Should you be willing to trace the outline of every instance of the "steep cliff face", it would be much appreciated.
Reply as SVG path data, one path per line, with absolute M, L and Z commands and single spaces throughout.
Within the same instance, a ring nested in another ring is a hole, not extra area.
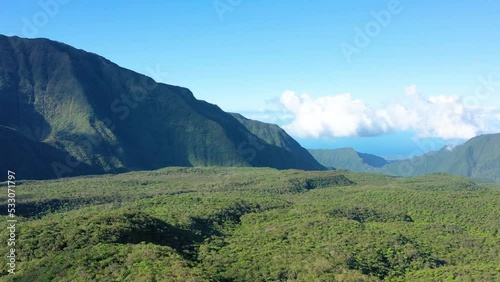
M 62 161 L 58 158 L 46 159 L 47 163 L 60 163 L 57 174 L 61 176 L 80 174 L 83 167 L 89 167 L 92 173 L 115 172 L 127 170 L 154 169 L 167 166 L 261 166 L 278 168 L 321 169 L 321 165 L 307 157 L 301 150 L 287 149 L 268 142 L 257 136 L 233 116 L 223 111 L 215 105 L 197 100 L 187 88 L 157 83 L 151 78 L 120 67 L 100 56 L 60 43 L 44 39 L 28 39 L 0 36 L 0 125 L 15 129 L 17 133 L 34 142 L 41 142 L 70 156 L 74 161 Z

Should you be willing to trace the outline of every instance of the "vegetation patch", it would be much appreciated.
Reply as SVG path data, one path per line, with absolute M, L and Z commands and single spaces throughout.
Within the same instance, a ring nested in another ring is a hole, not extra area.
M 332 216 L 337 217 L 341 217 L 356 221 L 361 223 L 368 222 L 391 222 L 396 221 L 409 222 L 413 222 L 413 219 L 409 215 L 401 213 L 392 213 L 384 212 L 366 208 L 352 207 L 354 208 L 349 208 L 335 209 L 331 212 Z
M 478 185 L 472 181 L 464 177 L 457 176 L 453 176 L 443 173 L 434 173 L 432 174 L 420 176 L 401 178 L 401 182 L 405 184 L 414 189 L 421 190 L 477 190 L 481 188 Z
M 290 184 L 298 191 L 310 190 L 317 188 L 322 188 L 336 186 L 342 186 L 353 185 L 354 183 L 345 176 L 341 174 L 339 175 L 330 176 L 326 177 L 323 177 L 299 179 L 294 179 L 290 180 Z
M 360 270 L 364 274 L 377 277 L 381 279 L 389 278 L 391 280 L 403 276 L 409 271 L 423 268 L 432 269 L 443 266 L 446 262 L 432 254 L 431 250 L 402 235 L 397 235 L 396 237 L 382 242 L 378 242 L 372 245 L 365 246 L 361 245 L 349 256 L 347 264 L 350 269 Z

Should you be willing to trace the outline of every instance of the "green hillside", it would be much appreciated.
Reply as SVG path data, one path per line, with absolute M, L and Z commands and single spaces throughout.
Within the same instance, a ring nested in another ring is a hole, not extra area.
M 287 151 L 294 152 L 295 155 L 307 163 L 312 167 L 320 170 L 325 168 L 319 165 L 318 161 L 314 158 L 308 150 L 304 149 L 300 144 L 291 137 L 281 128 L 278 125 L 265 123 L 258 121 L 248 119 L 241 115 L 236 113 L 231 114 L 250 131 L 250 132 L 266 142 L 267 143 L 284 149 Z
M 31 140 L 18 132 L 17 130 L 0 125 L 0 156 L 2 156 L 2 161 L 0 163 L 0 170 L 5 172 L 9 170 L 17 172 L 19 176 L 24 176 L 28 175 L 32 178 L 40 179 L 51 178 L 56 178 L 56 174 L 52 168 L 52 162 L 65 163 L 66 161 L 67 153 L 57 148 L 45 143 Z M 88 174 L 97 172 L 89 166 L 85 164 L 81 164 L 77 172 L 81 174 Z M 12 156 L 8 158 L 3 158 L 5 156 Z
M 309 150 L 312 156 L 321 164 L 326 167 L 334 167 L 340 169 L 346 169 L 354 171 L 377 172 L 395 176 L 414 176 L 438 172 L 443 172 L 456 175 L 464 176 L 480 182 L 495 182 L 500 183 L 500 134 L 486 134 L 475 137 L 460 145 L 454 148 L 444 147 L 441 150 L 432 152 L 406 160 L 387 161 L 380 157 L 374 155 L 359 153 L 353 149 L 348 148 L 325 150 Z
M 487 134 L 472 138 L 463 144 L 451 149 L 445 147 L 438 151 L 415 157 L 409 160 L 395 161 L 388 165 L 382 168 L 382 172 L 393 175 L 405 176 L 412 175 L 420 175 L 435 172 L 442 172 L 469 177 L 481 181 L 491 181 L 500 182 L 500 134 Z
M 188 89 L 154 82 L 151 78 L 120 67 L 100 56 L 60 43 L 44 39 L 27 39 L 0 36 L 0 125 L 15 129 L 20 134 L 34 142 L 42 142 L 56 150 L 67 153 L 73 161 L 60 162 L 60 158 L 44 159 L 46 163 L 55 165 L 54 172 L 41 176 L 37 173 L 25 174 L 26 178 L 50 178 L 54 173 L 59 176 L 82 174 L 89 166 L 95 174 L 128 170 L 153 169 L 169 166 L 248 166 L 307 169 L 324 169 L 299 146 L 281 146 L 276 144 L 292 144 L 291 139 L 269 143 L 253 134 L 232 115 L 224 112 L 217 106 L 196 99 Z M 1 159 L 14 159 L 16 148 L 12 148 Z M 260 128 L 270 126 L 275 130 L 273 125 L 260 124 Z M 37 151 L 36 155 L 52 155 Z M 277 138 L 292 138 L 280 134 Z
M 340 148 L 338 149 L 312 149 L 308 150 L 315 159 L 321 164 L 326 167 L 331 167 L 351 170 L 354 171 L 375 171 L 379 168 L 389 163 L 388 161 L 380 157 L 374 155 L 363 153 L 357 153 L 354 149 L 350 148 Z
M 342 171 L 308 171 L 261 168 L 192 168 L 172 167 L 154 171 L 131 172 L 117 175 L 76 177 L 63 180 L 27 181 L 17 182 L 16 211 L 17 220 L 16 275 L 7 275 L 7 263 L 0 264 L 2 281 L 281 281 L 496 281 L 500 278 L 499 246 L 500 186 L 491 184 L 478 184 L 461 177 L 438 174 L 407 178 L 395 178 L 378 174 Z M 6 194 L 1 194 L 0 205 L 7 206 Z M 1 228 L 0 236 L 7 239 L 9 230 Z M 0 218 L 6 222 L 6 209 L 1 209 Z M 1 244 L 0 251 L 7 255 L 7 244 Z

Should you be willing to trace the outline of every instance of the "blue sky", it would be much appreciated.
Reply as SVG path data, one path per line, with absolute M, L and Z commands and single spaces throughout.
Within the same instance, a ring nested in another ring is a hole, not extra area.
M 498 16 L 500 1 L 355 1 L 301 0 L 244 0 L 96 1 L 60 0 L 23 1 L 3 0 L 0 12 L 0 33 L 25 37 L 45 37 L 102 55 L 122 66 L 151 76 L 160 82 L 189 87 L 197 98 L 217 104 L 226 111 L 240 112 L 252 118 L 277 123 L 282 126 L 304 146 L 311 148 L 353 147 L 358 150 L 393 157 L 411 155 L 437 148 L 449 143 L 458 143 L 477 134 L 500 131 L 500 33 Z

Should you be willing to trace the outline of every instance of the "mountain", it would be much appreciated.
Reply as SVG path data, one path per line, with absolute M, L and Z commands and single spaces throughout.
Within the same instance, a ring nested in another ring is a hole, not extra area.
M 388 174 L 401 176 L 420 175 L 435 172 L 444 172 L 468 177 L 478 181 L 495 182 L 500 182 L 500 133 L 498 134 L 487 134 L 478 136 L 471 139 L 464 143 L 453 148 L 446 146 L 438 151 L 431 152 L 408 160 L 393 161 L 389 165 L 382 167 L 382 172 Z
M 2 156 L 2 160 L 0 163 L 0 171 L 6 172 L 10 170 L 15 172 L 17 177 L 20 178 L 27 176 L 32 179 L 56 178 L 56 174 L 52 168 L 52 162 L 65 163 L 66 159 L 67 153 L 57 148 L 46 143 L 32 140 L 19 133 L 17 130 L 0 125 L 0 156 Z M 72 175 L 83 174 L 88 174 L 94 172 L 89 165 L 81 164 L 77 171 Z
M 98 55 L 74 48 L 68 45 L 46 39 L 26 39 L 0 35 L 0 124 L 7 128 L 2 130 L 29 145 L 33 154 L 25 155 L 21 165 L 13 168 L 21 170 L 23 165 L 33 162 L 44 166 L 44 170 L 27 172 L 26 178 L 48 178 L 91 173 L 110 173 L 131 170 L 147 170 L 170 166 L 251 166 L 284 169 L 292 168 L 308 170 L 325 169 L 287 135 L 279 134 L 270 143 L 248 130 L 249 120 L 243 125 L 235 116 L 221 110 L 218 106 L 196 99 L 189 89 L 155 82 L 151 78 L 121 67 Z M 19 159 L 21 148 L 6 135 L 2 139 L 2 159 L 7 160 Z M 274 125 L 259 123 L 262 132 L 277 130 Z M 43 172 L 50 166 L 50 173 Z
M 231 113 L 231 115 L 237 119 L 241 123 L 252 133 L 263 140 L 267 143 L 284 149 L 295 153 L 295 156 L 299 158 L 307 163 L 312 167 L 319 170 L 324 168 L 314 157 L 295 140 L 290 136 L 281 128 L 278 125 L 265 123 L 259 121 L 253 120 L 246 118 L 240 114 L 236 113 Z
M 377 172 L 395 176 L 414 176 L 432 173 L 441 172 L 468 177 L 476 181 L 485 182 L 495 182 L 500 183 L 500 133 L 498 134 L 486 134 L 475 137 L 460 145 L 453 148 L 446 146 L 437 151 L 430 152 L 407 160 L 397 160 L 389 162 L 380 157 L 356 152 L 354 149 L 349 148 L 326 150 L 308 150 L 319 163 L 327 167 L 333 167 L 355 171 L 360 171 Z
M 360 153 L 356 151 L 352 148 L 340 148 L 338 149 L 312 149 L 308 150 L 313 157 L 321 164 L 326 167 L 330 167 L 346 169 L 354 171 L 375 171 L 379 168 L 385 165 L 389 164 L 389 162 L 383 158 L 378 156 L 373 155 L 364 153 Z

